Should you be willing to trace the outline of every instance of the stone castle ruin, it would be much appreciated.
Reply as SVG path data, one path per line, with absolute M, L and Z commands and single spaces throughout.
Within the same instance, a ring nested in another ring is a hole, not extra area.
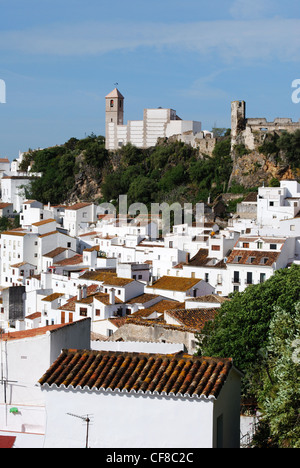
M 232 150 L 236 145 L 243 144 L 248 150 L 255 150 L 257 146 L 262 144 L 267 134 L 273 132 L 279 132 L 286 131 L 290 133 L 300 129 L 300 118 L 298 122 L 294 122 L 289 118 L 276 118 L 273 122 L 269 122 L 264 118 L 246 118 L 246 105 L 245 101 L 233 101 L 231 104 L 231 142 Z

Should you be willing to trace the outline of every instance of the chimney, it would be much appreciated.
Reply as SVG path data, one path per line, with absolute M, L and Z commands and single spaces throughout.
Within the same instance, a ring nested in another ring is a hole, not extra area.
M 111 305 L 115 305 L 115 290 L 113 287 L 109 292 L 109 300 Z
M 85 283 L 82 287 L 82 297 L 83 299 L 87 298 L 87 286 Z
M 77 299 L 79 302 L 82 298 L 82 292 L 81 285 L 78 285 L 77 288 Z

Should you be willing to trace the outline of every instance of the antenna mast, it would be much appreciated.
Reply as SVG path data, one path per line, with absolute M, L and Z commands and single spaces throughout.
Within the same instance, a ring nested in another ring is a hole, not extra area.
M 86 444 L 85 448 L 88 448 L 88 444 L 89 430 L 90 419 L 88 415 L 86 417 L 70 413 L 66 413 L 69 415 L 73 417 L 79 418 L 80 419 L 86 422 L 87 426 L 86 427 Z

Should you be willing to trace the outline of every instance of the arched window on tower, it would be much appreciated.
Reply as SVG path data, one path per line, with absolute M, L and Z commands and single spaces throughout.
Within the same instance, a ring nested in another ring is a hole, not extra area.
M 112 98 L 110 101 L 110 107 L 114 107 L 114 101 Z

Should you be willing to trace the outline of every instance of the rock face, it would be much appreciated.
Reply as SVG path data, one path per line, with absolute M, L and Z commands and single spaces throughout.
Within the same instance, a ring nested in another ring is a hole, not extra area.
M 287 118 L 277 118 L 273 122 L 269 122 L 264 118 L 246 118 L 246 105 L 245 101 L 233 101 L 231 104 L 231 152 L 233 163 L 233 168 L 229 184 L 231 186 L 234 182 L 247 188 L 256 187 L 270 182 L 273 178 L 277 179 L 300 178 L 299 168 L 292 171 L 283 153 L 276 159 L 273 154 L 262 154 L 259 150 L 260 146 L 266 141 L 272 141 L 275 135 L 280 136 L 283 131 L 293 133 L 300 130 L 300 122 L 292 122 L 292 120 Z
M 74 187 L 68 198 L 65 202 L 67 204 L 72 204 L 84 201 L 90 202 L 94 201 L 94 203 L 98 199 L 102 198 L 101 187 L 101 174 L 95 173 L 95 169 L 91 166 L 85 164 L 83 155 L 82 154 L 76 158 L 76 164 L 78 165 L 79 169 L 78 173 L 75 176 L 75 180 Z
M 277 163 L 271 155 L 267 156 L 261 153 L 257 149 L 241 156 L 235 154 L 235 152 L 232 153 L 233 159 L 233 168 L 229 183 L 230 187 L 234 183 L 249 188 L 261 186 L 263 183 L 267 184 L 274 178 L 280 180 L 294 178 L 297 176 L 285 162 Z

